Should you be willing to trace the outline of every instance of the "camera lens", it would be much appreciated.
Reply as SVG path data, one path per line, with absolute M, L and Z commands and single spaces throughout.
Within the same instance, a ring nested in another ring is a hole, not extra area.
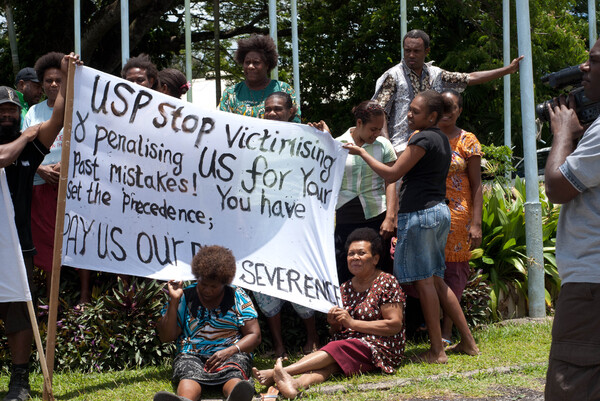
M 552 108 L 553 106 L 553 100 L 549 100 L 536 105 L 535 110 L 537 116 L 542 122 L 546 122 L 550 120 L 549 112 L 548 110 L 548 106 L 549 104 Z

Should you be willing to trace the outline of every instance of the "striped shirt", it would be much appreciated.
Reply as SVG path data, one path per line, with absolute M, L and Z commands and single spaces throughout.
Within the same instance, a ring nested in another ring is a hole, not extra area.
M 225 286 L 225 293 L 220 306 L 214 309 L 206 309 L 200 302 L 196 290 L 196 283 L 185 289 L 177 311 L 178 326 L 183 330 L 176 342 L 177 352 L 196 355 L 209 356 L 236 343 L 242 336 L 240 329 L 248 321 L 257 318 L 257 313 L 250 298 L 241 287 Z M 168 306 L 167 302 L 162 311 L 162 315 L 166 313 Z
M 360 156 L 347 155 L 345 170 L 336 208 L 339 208 L 354 198 L 358 197 L 364 211 L 365 219 L 369 219 L 377 216 L 387 210 L 385 191 L 385 180 L 375 173 Z M 363 144 L 362 147 L 377 160 L 386 163 L 395 161 L 397 157 L 393 147 L 389 140 L 379 135 L 373 144 Z M 336 139 L 343 143 L 353 143 L 354 141 L 350 133 L 353 128 L 351 128 L 342 135 Z

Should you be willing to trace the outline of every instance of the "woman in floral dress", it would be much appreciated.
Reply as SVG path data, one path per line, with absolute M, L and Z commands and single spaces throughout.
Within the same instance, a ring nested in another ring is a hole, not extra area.
M 449 201 L 449 206 L 451 214 L 451 225 L 445 249 L 445 260 L 446 268 L 444 280 L 460 301 L 470 274 L 469 262 L 471 255 L 471 250 L 480 246 L 482 238 L 481 220 L 482 214 L 481 158 L 481 146 L 475 135 L 456 126 L 456 122 L 462 111 L 462 97 L 457 91 L 447 90 L 442 95 L 450 112 L 445 114 L 439 121 L 438 126 L 448 137 L 452 151 L 451 163 L 446 182 L 446 196 Z M 442 324 L 442 336 L 445 343 L 450 344 L 452 335 L 452 319 L 445 317 Z
M 295 398 L 299 393 L 299 389 L 306 389 L 311 385 L 323 382 L 333 374 L 342 373 L 348 376 L 378 369 L 386 373 L 393 373 L 403 358 L 405 339 L 403 319 L 405 297 L 395 277 L 376 268 L 382 249 L 381 236 L 371 228 L 360 228 L 351 233 L 347 240 L 348 266 L 354 277 L 340 286 L 343 308 L 333 307 L 328 314 L 328 319 L 332 340 L 323 348 L 304 357 L 299 361 L 284 368 L 279 358 L 273 369 L 261 370 L 253 369 L 253 375 L 262 384 L 266 386 L 276 383 L 281 394 L 287 398 Z

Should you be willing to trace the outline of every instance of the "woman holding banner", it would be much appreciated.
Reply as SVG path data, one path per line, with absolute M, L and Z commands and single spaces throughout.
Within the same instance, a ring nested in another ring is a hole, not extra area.
M 264 103 L 266 98 L 274 92 L 281 91 L 288 93 L 295 99 L 295 93 L 292 87 L 286 83 L 270 79 L 269 75 L 278 62 L 278 55 L 275 43 L 271 37 L 264 35 L 253 35 L 248 38 L 238 40 L 237 47 L 234 57 L 235 61 L 242 66 L 245 80 L 227 88 L 223 93 L 219 106 L 220 110 L 247 116 L 263 118 L 264 114 Z M 300 110 L 294 101 L 295 110 L 293 122 L 300 123 Z
M 287 398 L 295 398 L 300 390 L 324 381 L 333 374 L 342 373 L 349 376 L 379 369 L 386 373 L 393 373 L 403 358 L 405 339 L 403 323 L 404 295 L 395 277 L 376 268 L 383 249 L 381 239 L 377 232 L 370 228 L 361 228 L 351 232 L 346 244 L 348 265 L 353 277 L 342 285 L 340 289 L 343 304 L 343 308 L 335 306 L 329 312 L 327 317 L 333 340 L 322 348 L 304 357 L 299 361 L 286 367 L 282 367 L 282 360 L 278 359 L 273 369 L 263 370 L 252 369 L 254 377 L 263 385 L 268 386 L 276 384 L 281 394 Z M 293 375 L 300 375 L 297 379 Z
M 181 281 L 168 281 L 167 286 L 170 299 L 163 309 L 163 315 L 157 325 L 159 337 L 164 342 L 176 341 L 177 355 L 173 363 L 173 373 L 172 380 L 177 389 L 177 395 L 164 391 L 155 394 L 154 401 L 170 401 L 199 400 L 205 386 L 221 386 L 227 401 L 250 401 L 254 394 L 254 387 L 248 380 L 252 363 L 252 351 L 260 344 L 261 338 L 256 312 L 248 295 L 239 287 L 230 286 L 236 271 L 235 258 L 230 250 L 223 247 L 214 245 L 202 247 L 192 260 L 191 269 L 198 282 L 184 289 Z
M 336 207 L 335 243 L 338 278 L 340 284 L 350 279 L 351 275 L 346 262 L 345 251 L 345 243 L 350 233 L 354 230 L 361 227 L 370 227 L 379 232 L 384 242 L 384 248 L 389 250 L 391 237 L 395 234 L 396 229 L 397 205 L 396 186 L 394 181 L 387 181 L 375 174 L 361 157 L 350 155 L 346 159 L 346 168 Z M 370 100 L 362 102 L 352 110 L 355 126 L 350 128 L 342 135 L 336 139 L 343 143 L 352 143 L 362 148 L 382 163 L 391 166 L 397 158 L 393 147 L 389 140 L 380 135 L 382 129 L 385 122 L 385 111 L 377 102 Z M 381 256 L 379 267 L 385 271 L 391 273 L 393 263 L 388 251 Z M 309 123 L 309 125 L 326 132 L 330 132 L 325 122 Z
M 270 331 L 273 342 L 273 351 L 276 357 L 280 357 L 287 360 L 287 352 L 284 345 L 281 330 L 281 310 L 286 301 L 278 298 L 256 292 L 253 295 L 259 308 L 266 318 Z M 267 119 L 287 122 L 294 118 L 296 108 L 290 95 L 284 92 L 274 92 L 265 99 L 265 109 L 264 118 Z M 303 321 L 306 331 L 306 342 L 302 349 L 306 355 L 318 348 L 319 341 L 314 314 L 314 310 L 291 302 L 293 308 Z

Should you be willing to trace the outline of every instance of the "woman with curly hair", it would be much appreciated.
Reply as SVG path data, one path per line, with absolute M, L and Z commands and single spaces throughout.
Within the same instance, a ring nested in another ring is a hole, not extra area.
M 248 295 L 240 288 L 231 285 L 236 269 L 235 259 L 231 251 L 223 247 L 214 245 L 202 247 L 192 260 L 192 272 L 196 279 L 196 283 L 184 289 L 181 281 L 170 280 L 167 284 L 170 299 L 163 309 L 163 315 L 157 325 L 159 337 L 164 342 L 176 341 L 177 355 L 174 360 L 172 381 L 176 388 L 177 395 L 163 391 L 157 393 L 153 401 L 180 401 L 199 400 L 204 386 L 222 386 L 223 393 L 228 401 L 250 401 L 254 394 L 254 387 L 248 380 L 252 363 L 251 351 L 260 344 L 261 338 L 256 311 Z
M 253 35 L 248 38 L 238 40 L 237 47 L 234 57 L 235 61 L 242 66 L 245 80 L 227 88 L 223 93 L 219 106 L 220 110 L 242 115 L 260 118 L 264 118 L 264 103 L 267 97 L 274 92 L 281 91 L 288 93 L 295 99 L 295 93 L 292 87 L 286 83 L 269 78 L 270 72 L 277 66 L 278 55 L 275 43 L 271 37 L 264 35 Z M 300 123 L 300 108 L 293 101 L 296 109 L 292 122 Z

